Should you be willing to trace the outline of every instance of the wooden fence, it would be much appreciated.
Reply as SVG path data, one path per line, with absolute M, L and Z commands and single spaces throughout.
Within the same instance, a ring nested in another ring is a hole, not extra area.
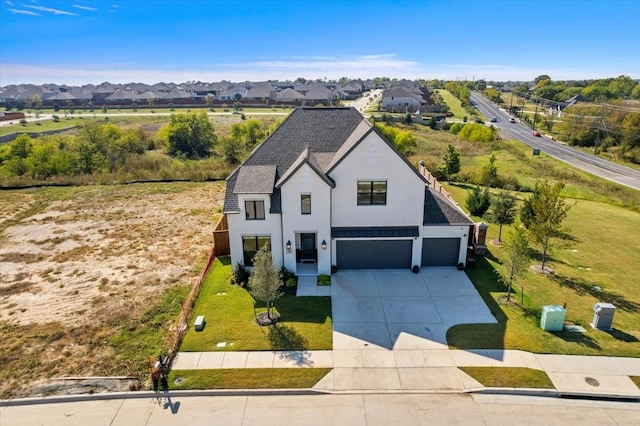
M 228 227 L 226 215 L 223 215 L 218 221 L 213 232 L 213 241 L 206 264 L 190 291 L 182 306 L 182 308 L 175 327 L 167 337 L 167 342 L 170 349 L 169 355 L 172 362 L 178 350 L 185 333 L 188 328 L 188 320 L 203 283 L 213 263 L 217 257 L 229 254 L 229 246 Z M 217 245 L 220 241 L 220 246 Z
M 419 165 L 419 173 L 424 176 L 428 183 L 430 188 L 437 192 L 442 194 L 446 197 L 453 203 L 457 206 L 459 205 L 452 197 L 442 186 L 438 181 L 425 166 L 422 160 Z

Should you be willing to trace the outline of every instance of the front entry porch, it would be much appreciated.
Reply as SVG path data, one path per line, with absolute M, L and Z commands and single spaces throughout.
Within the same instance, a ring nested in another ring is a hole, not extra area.
M 317 263 L 305 263 L 298 262 L 296 265 L 296 275 L 300 277 L 303 276 L 311 276 L 316 277 L 318 274 L 318 267 Z

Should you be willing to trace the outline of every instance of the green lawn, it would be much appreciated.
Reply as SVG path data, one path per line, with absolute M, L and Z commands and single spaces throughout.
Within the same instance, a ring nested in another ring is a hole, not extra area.
M 639 389 L 640 387 L 640 376 L 630 376 L 630 378 Z
M 332 370 L 329 368 L 280 368 L 276 369 L 220 369 L 198 370 L 172 370 L 169 375 L 169 389 L 174 390 L 228 389 L 279 389 L 310 388 Z M 180 383 L 176 383 L 176 378 L 180 378 Z
M 463 371 L 472 377 L 486 387 L 528 388 L 547 389 L 554 389 L 552 382 L 544 371 L 525 368 L 509 367 L 458 367 Z
M 505 287 L 498 282 L 496 271 L 501 255 L 501 248 L 488 244 L 489 251 L 485 257 L 476 256 L 477 266 L 466 271 L 499 323 L 494 325 L 462 325 L 451 328 L 447 333 L 450 346 L 458 348 L 497 348 L 520 349 L 538 353 L 557 353 L 640 357 L 640 294 L 637 290 L 637 280 L 640 275 L 640 247 L 637 238 L 640 233 L 640 213 L 602 202 L 567 199 L 568 203 L 573 204 L 565 222 L 570 229 L 567 239 L 558 242 L 552 250 L 548 265 L 557 272 L 551 276 L 542 276 L 529 272 L 516 287 L 517 293 L 513 296 L 518 305 L 506 306 L 500 302 L 505 294 Z M 538 328 L 542 305 L 562 305 L 567 304 L 567 320 L 586 328 L 587 333 L 547 332 Z M 597 302 L 611 302 L 617 307 L 614 319 L 614 329 L 609 332 L 592 329 L 589 324 L 593 317 L 592 307 Z M 463 207 L 468 188 L 460 186 L 449 186 L 448 189 Z M 490 224 L 487 241 L 497 238 L 498 226 Z M 538 254 L 534 251 L 533 264 L 539 261 Z M 503 236 L 509 231 L 510 227 L 504 227 Z M 602 289 L 597 292 L 595 285 Z
M 450 111 L 454 116 L 454 118 L 462 120 L 464 116 L 469 117 L 470 114 L 462 107 L 460 100 L 448 91 L 443 89 L 435 90 L 443 99 L 444 103 L 448 106 Z
M 254 301 L 246 289 L 230 284 L 232 270 L 228 257 L 216 260 L 203 285 L 193 310 L 189 328 L 181 345 L 180 351 L 231 351 L 254 350 L 319 350 L 332 348 L 331 297 L 307 297 L 283 296 L 275 301 L 275 310 L 281 314 L 281 321 L 274 327 L 260 327 L 255 320 L 255 314 L 266 311 L 265 307 L 258 307 L 254 312 Z M 206 325 L 203 331 L 197 332 L 192 328 L 193 319 L 199 315 L 205 315 Z M 222 342 L 226 342 L 226 346 L 217 346 Z

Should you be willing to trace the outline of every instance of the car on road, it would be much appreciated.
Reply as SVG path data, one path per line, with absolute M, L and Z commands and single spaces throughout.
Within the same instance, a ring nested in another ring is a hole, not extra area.
M 534 130 L 532 134 L 534 135 L 532 136 L 539 137 L 542 135 L 539 132 Z
M 498 121 L 497 117 L 491 117 L 490 122 L 496 122 Z
M 516 123 L 516 122 L 515 118 L 511 117 L 509 120 L 510 123 Z

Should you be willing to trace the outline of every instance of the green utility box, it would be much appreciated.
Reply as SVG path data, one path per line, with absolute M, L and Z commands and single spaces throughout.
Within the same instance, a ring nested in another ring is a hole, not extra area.
M 566 311 L 562 306 L 550 305 L 546 305 L 542 307 L 542 313 L 540 322 L 540 326 L 543 330 L 548 331 L 562 331 L 564 326 L 565 315 Z

